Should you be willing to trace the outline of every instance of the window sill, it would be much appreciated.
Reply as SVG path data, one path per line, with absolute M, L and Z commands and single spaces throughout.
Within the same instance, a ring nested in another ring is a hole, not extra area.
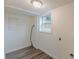
M 40 33 L 51 34 L 52 34 L 52 31 L 48 32 L 44 31 L 39 31 Z

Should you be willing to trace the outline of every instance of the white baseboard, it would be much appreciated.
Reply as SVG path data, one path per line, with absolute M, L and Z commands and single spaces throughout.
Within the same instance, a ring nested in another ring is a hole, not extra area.
M 44 52 L 50 56 L 55 59 L 58 59 L 58 57 L 54 55 L 53 55 L 45 50 L 41 48 L 37 47 L 34 48 L 39 49 Z M 3 52 L 6 54 L 17 50 L 28 47 L 30 46 L 22 46 L 24 47 L 15 48 L 17 49 L 10 50 L 6 52 Z
M 60 59 L 55 55 L 53 53 L 53 55 L 45 50 L 41 48 L 39 48 L 39 49 L 47 54 L 51 57 L 55 59 Z
M 14 49 L 7 51 L 4 52 L 5 54 L 10 53 L 17 50 L 28 47 L 30 46 L 24 46 L 22 47 L 21 47 Z

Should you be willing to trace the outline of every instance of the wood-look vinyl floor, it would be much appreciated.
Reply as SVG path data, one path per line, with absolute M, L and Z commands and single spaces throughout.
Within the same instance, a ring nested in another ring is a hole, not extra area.
M 52 58 L 43 52 L 41 50 L 30 47 L 27 48 L 24 48 L 10 53 L 6 54 L 6 57 L 4 58 L 9 59 L 54 59 Z

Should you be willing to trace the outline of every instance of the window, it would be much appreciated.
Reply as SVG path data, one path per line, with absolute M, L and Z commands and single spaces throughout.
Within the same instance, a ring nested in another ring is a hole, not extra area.
M 51 32 L 51 15 L 47 15 L 45 16 L 41 16 L 40 19 L 40 32 Z

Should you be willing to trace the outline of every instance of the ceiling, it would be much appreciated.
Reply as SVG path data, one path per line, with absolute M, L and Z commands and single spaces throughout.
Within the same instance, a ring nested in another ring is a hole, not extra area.
M 5 0 L 5 11 L 16 13 L 21 13 L 31 15 L 40 15 L 53 9 L 58 7 L 69 3 L 75 1 L 73 0 L 40 0 L 43 2 L 43 6 L 40 8 L 34 8 L 30 2 L 32 0 Z M 16 10 L 16 11 L 15 12 L 15 10 Z

